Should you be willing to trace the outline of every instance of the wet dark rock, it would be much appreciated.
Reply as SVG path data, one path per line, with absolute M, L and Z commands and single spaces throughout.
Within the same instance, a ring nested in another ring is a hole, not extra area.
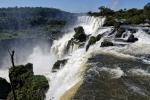
M 78 40 L 80 42 L 85 42 L 87 38 L 87 37 L 82 26 L 78 26 L 80 27 L 74 28 L 75 33 L 74 38 L 74 39 Z
M 137 39 L 132 33 L 127 40 L 127 42 L 134 42 L 138 41 L 138 37 Z
M 105 47 L 114 46 L 114 44 L 112 42 L 105 40 L 101 43 L 101 47 Z
M 7 97 L 7 96 L 11 90 L 11 86 L 10 85 L 6 80 L 7 79 L 0 78 L 0 99 L 6 99 Z
M 98 34 L 96 37 L 96 41 L 98 41 L 102 38 L 102 34 Z
M 57 60 L 57 62 L 53 65 L 52 72 L 56 72 L 57 69 L 58 71 L 61 67 L 62 66 L 63 66 L 67 63 L 68 59 L 64 59 L 62 60 Z
M 33 70 L 33 65 L 30 63 L 26 65 L 22 65 L 16 66 L 12 68 L 10 68 L 9 73 L 10 78 L 11 76 L 12 83 L 14 87 L 17 99 L 18 100 L 44 100 L 45 96 L 45 93 L 49 87 L 48 81 L 45 76 L 39 75 L 34 75 Z M 12 91 L 8 94 L 7 100 L 14 100 L 13 93 Z
M 92 36 L 91 36 L 89 41 L 88 42 L 87 46 L 86 47 L 86 51 L 88 51 L 89 47 L 94 44 L 95 44 L 97 40 L 96 41 L 96 37 Z
M 121 38 L 123 33 L 125 32 L 125 29 L 123 28 L 119 28 L 117 31 L 116 35 L 114 36 L 117 38 Z
M 129 30 L 132 34 L 137 32 L 137 30 L 135 29 L 129 29 Z
M 74 28 L 75 33 L 72 39 L 68 41 L 67 48 L 66 46 L 65 54 L 69 52 L 68 51 L 72 46 L 72 49 L 74 45 L 78 45 L 79 47 L 83 47 L 84 46 L 86 41 L 89 37 L 89 36 L 85 34 L 83 27 L 79 26 L 79 27 Z
M 86 51 L 88 51 L 89 47 L 94 44 L 101 39 L 102 35 L 100 33 L 99 35 L 95 36 L 97 37 L 91 36 L 86 47 Z

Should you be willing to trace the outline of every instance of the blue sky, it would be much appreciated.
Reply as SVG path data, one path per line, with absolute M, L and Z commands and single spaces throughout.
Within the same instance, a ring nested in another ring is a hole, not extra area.
M 96 11 L 98 7 L 102 6 L 102 5 L 111 7 L 111 8 L 116 10 L 122 8 L 141 8 L 146 4 L 149 2 L 150 2 L 150 0 L 0 0 L 0 7 L 16 7 L 14 6 L 23 7 L 27 6 L 34 7 L 48 7 L 59 8 L 66 11 L 75 12 L 83 12 L 92 11 Z

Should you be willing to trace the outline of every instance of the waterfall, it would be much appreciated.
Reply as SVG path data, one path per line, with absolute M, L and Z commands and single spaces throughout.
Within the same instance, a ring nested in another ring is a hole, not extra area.
M 112 33 L 113 27 L 101 27 L 104 23 L 105 19 L 104 17 L 97 17 L 83 16 L 79 16 L 77 19 L 76 23 L 72 26 L 72 31 L 66 33 L 63 37 L 59 39 L 54 41 L 52 46 L 51 48 L 51 52 L 55 54 L 57 57 L 57 59 L 63 59 L 67 57 L 68 61 L 60 70 L 55 73 L 51 74 L 49 84 L 50 84 L 50 88 L 47 93 L 46 96 L 46 100 L 60 100 L 60 98 L 64 93 L 75 85 L 79 82 L 83 80 L 83 75 L 87 65 L 88 58 L 92 57 L 93 55 L 100 54 L 107 54 L 117 56 L 121 58 L 137 59 L 141 59 L 145 61 L 142 57 L 135 55 L 144 55 L 149 54 L 150 50 L 149 38 L 150 36 L 146 33 L 144 31 L 138 30 L 138 32 L 134 33 L 134 36 L 138 38 L 139 41 L 134 43 L 129 43 L 117 41 L 115 41 L 115 36 L 116 32 Z M 77 46 L 79 45 L 74 45 L 69 49 L 68 53 L 64 53 L 66 52 L 67 45 L 69 40 L 73 38 L 74 33 L 73 28 L 78 26 L 82 26 L 84 28 L 85 32 L 87 35 L 96 36 L 99 34 L 103 34 L 103 37 L 93 45 L 92 45 L 86 53 L 85 48 L 88 42 L 88 39 L 86 42 L 84 46 L 82 47 Z M 119 67 L 115 68 L 109 68 L 103 67 L 99 69 L 107 71 L 113 75 L 113 78 L 119 78 L 124 75 L 124 71 Z M 99 47 L 104 40 L 108 40 L 113 42 L 116 46 L 112 47 L 103 48 Z M 150 74 L 146 71 L 139 69 L 131 69 L 130 73 L 141 73 L 144 75 L 148 75 Z M 126 36 L 127 37 L 123 37 L 119 38 L 122 39 L 126 40 L 131 35 L 130 31 L 127 31 L 122 34 Z M 117 44 L 124 44 L 125 46 L 123 47 L 117 46 Z
M 68 61 L 65 66 L 61 69 L 54 75 L 53 76 L 50 80 L 50 89 L 49 89 L 47 94 L 46 95 L 46 100 L 51 100 L 49 99 L 55 100 L 59 100 L 62 95 L 73 86 L 77 83 L 82 80 L 83 73 L 86 67 L 86 63 L 88 59 L 91 55 L 91 52 L 87 52 L 86 53 L 85 48 L 80 48 L 76 45 L 73 46 L 69 51 L 70 53 L 65 55 L 65 52 L 68 41 L 72 38 L 75 33 L 76 32 L 72 31 L 68 33 L 67 33 L 61 38 L 57 40 L 55 40 L 51 48 L 51 52 L 53 52 L 57 57 L 57 59 L 62 59 L 65 57 L 69 58 L 68 59 Z M 78 26 L 82 26 L 84 29 L 86 34 L 95 34 L 98 29 L 103 25 L 105 18 L 97 17 L 83 16 L 79 16 L 76 22 L 73 27 L 73 28 Z

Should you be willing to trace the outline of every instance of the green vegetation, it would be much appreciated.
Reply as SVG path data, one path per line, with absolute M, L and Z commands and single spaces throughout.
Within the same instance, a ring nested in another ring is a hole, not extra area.
M 9 73 L 9 75 L 12 79 L 13 86 L 15 87 L 15 91 L 17 99 L 18 100 L 44 100 L 45 96 L 45 93 L 49 87 L 48 81 L 47 80 L 44 76 L 38 75 L 34 75 L 33 72 L 33 65 L 29 63 L 30 64 L 25 65 L 25 66 L 23 65 L 17 66 L 13 68 L 10 68 Z M 8 96 L 7 99 L 8 100 L 14 100 L 12 91 L 11 91 Z
M 135 24 L 133 25 L 137 24 L 146 23 L 150 23 L 150 3 L 146 4 L 148 5 L 145 5 L 143 9 L 138 9 L 134 8 L 130 9 L 126 10 L 128 9 L 121 9 L 117 11 L 114 11 L 109 8 L 103 6 L 98 9 L 101 11 L 97 12 L 88 12 L 89 15 L 94 16 L 106 16 L 107 18 L 105 25 L 106 26 L 113 26 L 111 25 L 115 26 L 116 23 L 125 24 Z
M 8 94 L 11 90 L 11 86 L 10 85 L 5 79 L 1 78 L 0 79 L 0 99 L 6 99 Z
M 60 33 L 61 29 L 63 28 L 66 23 L 68 16 L 71 15 L 70 13 L 62 11 L 58 9 L 51 8 L 33 7 L 22 7 L 20 8 L 17 7 L 13 8 L 0 8 L 0 39 L 8 39 L 17 38 L 38 36 L 41 37 L 41 33 L 43 33 L 42 36 L 44 35 L 48 35 L 48 36 L 52 33 L 55 33 L 53 34 L 54 36 L 58 34 L 54 34 L 56 33 Z

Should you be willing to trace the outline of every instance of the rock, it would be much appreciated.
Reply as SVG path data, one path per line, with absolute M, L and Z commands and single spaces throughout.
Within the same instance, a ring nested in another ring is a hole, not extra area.
M 21 65 L 11 68 L 10 67 L 9 74 L 10 78 L 11 76 L 13 86 L 14 86 L 17 99 L 18 100 L 44 100 L 45 98 L 45 93 L 49 87 L 49 85 L 48 81 L 45 76 L 39 75 L 34 75 L 33 72 L 33 65 L 30 63 L 26 65 Z M 7 97 L 7 100 L 14 100 L 14 99 L 13 95 L 12 90 Z
M 101 43 L 101 47 L 102 47 L 114 46 L 114 44 L 112 42 L 106 40 Z
M 87 38 L 87 37 L 84 31 L 83 27 L 79 26 L 80 27 L 74 28 L 75 33 L 74 38 L 74 39 L 79 41 L 80 42 L 85 42 Z
M 114 36 L 117 38 L 121 38 L 123 33 L 125 32 L 125 29 L 123 28 L 119 28 L 117 31 L 116 35 Z
M 86 51 L 88 51 L 89 47 L 94 44 L 101 39 L 102 35 L 100 33 L 99 35 L 95 36 L 97 37 L 91 36 L 86 47 Z
M 134 42 L 138 41 L 138 38 L 135 38 L 133 34 L 131 34 L 127 40 L 127 42 Z
M 1 78 L 0 79 L 0 99 L 6 99 L 7 97 L 7 96 L 11 90 L 11 86 L 10 85 L 5 79 Z
M 137 32 L 137 30 L 135 29 L 129 29 L 129 30 L 132 34 Z
M 98 34 L 96 37 L 96 41 L 98 41 L 102 38 L 102 34 Z
M 62 60 L 57 60 L 57 62 L 53 65 L 52 72 L 57 72 L 55 71 L 61 68 L 61 66 L 63 66 L 67 63 L 68 59 L 64 59 Z
M 87 46 L 86 47 L 86 51 L 88 51 L 89 47 L 94 44 L 95 44 L 97 40 L 96 37 L 92 36 L 91 36 L 89 41 L 88 42 Z

